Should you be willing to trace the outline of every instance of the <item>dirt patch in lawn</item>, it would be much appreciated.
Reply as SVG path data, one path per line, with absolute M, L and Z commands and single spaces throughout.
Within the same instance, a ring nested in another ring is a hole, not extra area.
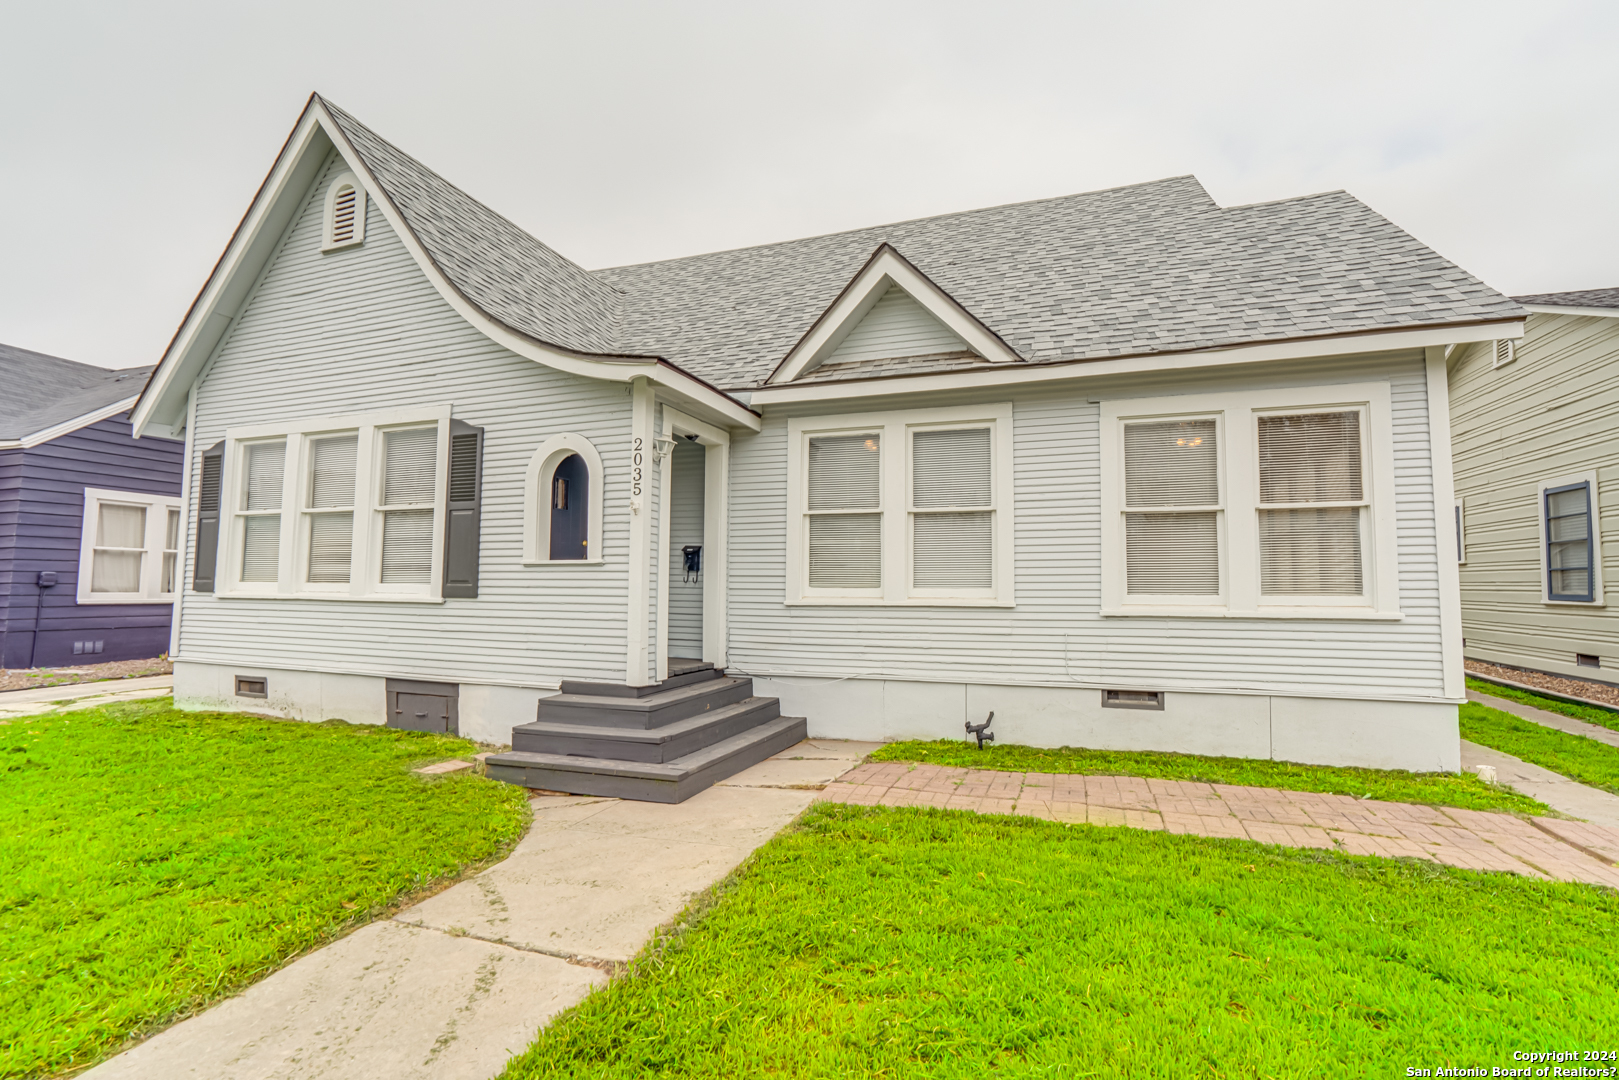
M 89 665 L 48 668 L 14 669 L 0 669 L 0 692 L 101 681 L 126 679 L 157 675 L 172 674 L 172 662 L 166 657 L 117 661 Z
M 1582 698 L 1619 708 L 1619 686 L 1551 675 L 1472 660 L 1467 660 L 1464 665 L 1468 671 L 1489 678 L 1503 679 L 1554 693 Z

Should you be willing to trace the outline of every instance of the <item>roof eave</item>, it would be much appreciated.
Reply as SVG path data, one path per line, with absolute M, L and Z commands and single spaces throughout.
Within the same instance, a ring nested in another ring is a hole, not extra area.
M 1613 308 L 1577 306 L 1567 305 L 1548 305 L 1524 303 L 1523 306 L 1530 312 L 1540 314 L 1556 314 L 1592 317 L 1619 318 L 1619 309 Z

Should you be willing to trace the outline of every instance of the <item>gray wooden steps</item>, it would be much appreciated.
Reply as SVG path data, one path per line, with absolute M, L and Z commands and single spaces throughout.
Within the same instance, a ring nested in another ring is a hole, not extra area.
M 513 728 L 512 751 L 486 758 L 489 777 L 532 788 L 662 802 L 678 802 L 805 739 L 805 719 L 780 716 L 778 698 L 754 696 L 751 679 L 726 676 L 705 662 L 670 659 L 671 677 L 653 686 L 640 688 L 565 679 L 559 694 L 539 700 L 536 720 Z
M 670 803 L 679 802 L 805 739 L 805 718 L 779 717 L 669 762 L 635 762 L 620 759 L 514 751 L 486 758 L 489 777 L 529 787 L 580 794 Z

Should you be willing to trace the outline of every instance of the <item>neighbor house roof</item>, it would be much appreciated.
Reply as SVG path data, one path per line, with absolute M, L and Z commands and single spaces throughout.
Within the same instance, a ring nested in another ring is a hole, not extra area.
M 0 442 L 16 441 L 83 417 L 138 396 L 152 366 L 109 370 L 11 346 L 0 344 L 0 382 L 7 390 L 0 398 Z
M 1580 307 L 1608 309 L 1619 309 L 1619 287 L 1589 290 L 1547 293 L 1513 297 L 1516 301 L 1524 305 L 1545 306 Z

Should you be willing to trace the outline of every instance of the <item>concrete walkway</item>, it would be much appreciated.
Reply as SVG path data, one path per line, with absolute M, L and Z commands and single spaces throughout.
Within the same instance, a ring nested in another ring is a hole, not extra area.
M 855 804 L 891 806 L 928 806 L 1028 816 L 1063 822 L 1115 825 L 1392 857 L 1417 857 L 1454 866 L 1619 887 L 1619 829 L 1544 817 L 1527 822 L 1511 815 L 1271 789 L 1126 777 L 1002 772 L 900 762 L 863 763 L 826 788 L 821 798 Z
M 166 696 L 172 692 L 172 675 L 158 675 L 138 678 L 69 684 L 59 686 L 0 692 L 0 719 L 99 706 L 117 701 Z
M 1540 725 L 1560 730 L 1572 734 L 1587 737 L 1619 749 L 1619 731 L 1556 713 L 1551 712 L 1506 699 L 1492 696 L 1469 690 L 1466 695 L 1470 701 L 1512 714 Z
M 812 740 L 800 744 L 677 806 L 576 797 L 535 797 L 533 827 L 506 860 L 417 905 L 301 958 L 238 995 L 83 1074 L 95 1080 L 205 1080 L 371 1080 L 484 1080 L 501 1072 L 510 1057 L 526 1048 L 549 1019 L 607 981 L 609 971 L 633 958 L 655 930 L 678 914 L 694 895 L 714 884 L 809 805 L 821 787 L 863 759 L 878 744 Z
M 1543 767 L 1529 763 L 1500 751 L 1463 740 L 1461 746 L 1462 764 L 1465 771 L 1476 771 L 1477 766 L 1487 764 L 1495 767 L 1498 781 L 1544 803 L 1558 811 L 1601 826 L 1619 828 L 1619 796 L 1581 784 Z M 1619 748 L 1619 732 L 1572 718 L 1508 700 L 1468 691 L 1469 700 L 1506 712 L 1537 724 Z

